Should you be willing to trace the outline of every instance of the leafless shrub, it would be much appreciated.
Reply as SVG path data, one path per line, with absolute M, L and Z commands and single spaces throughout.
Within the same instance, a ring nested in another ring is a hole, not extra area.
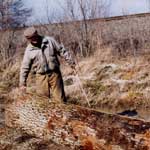
M 133 42 L 132 40 L 133 43 L 131 43 L 129 38 L 125 38 L 127 39 L 122 39 L 118 40 L 115 44 L 114 42 L 114 47 L 113 48 L 115 49 L 114 53 L 115 54 L 116 51 L 117 53 L 116 54 L 119 56 L 124 57 L 127 55 L 132 55 L 131 47 L 132 48 L 136 51 L 135 52 L 136 54 L 141 47 L 142 47 L 141 42 L 139 39 L 133 39 Z

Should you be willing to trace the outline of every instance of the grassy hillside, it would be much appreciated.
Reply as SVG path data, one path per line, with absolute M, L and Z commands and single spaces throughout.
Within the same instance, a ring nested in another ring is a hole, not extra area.
M 82 59 L 80 59 L 78 64 L 76 68 L 77 68 L 78 75 L 70 73 L 72 72 L 70 67 L 62 63 L 62 68 L 61 68 L 63 75 L 65 86 L 66 95 L 67 95 L 69 103 L 75 104 L 83 106 L 88 107 L 87 102 L 83 93 L 81 89 L 81 83 L 85 91 L 90 102 L 92 108 L 113 113 L 116 113 L 125 110 L 131 110 L 135 109 L 140 112 L 144 113 L 142 110 L 149 112 L 150 102 L 149 103 L 150 97 L 150 71 L 149 73 L 150 68 L 149 64 L 150 60 L 150 54 L 142 55 L 135 58 L 133 57 L 129 57 L 122 59 L 118 59 L 117 57 L 113 57 L 109 49 L 104 50 L 106 51 L 101 51 L 100 55 L 97 52 L 94 56 Z M 8 94 L 13 88 L 18 87 L 19 79 L 19 75 L 20 63 L 16 63 L 11 65 L 0 73 L 0 85 L 1 97 L 5 97 L 7 99 Z M 30 74 L 28 82 L 28 91 L 35 91 L 34 75 Z
M 149 113 L 150 101 L 150 93 L 149 95 L 150 89 L 150 68 L 149 64 L 150 60 L 150 56 L 149 54 L 137 57 L 136 58 L 132 57 L 128 57 L 123 59 L 119 59 L 110 55 L 105 53 L 105 57 L 101 56 L 93 57 L 85 59 L 80 61 L 79 65 L 80 69 L 79 74 L 81 80 L 83 84 L 91 105 L 93 108 L 115 113 L 126 110 L 131 110 L 135 109 L 141 113 L 145 113 L 141 110 L 145 110 L 145 112 Z M 79 81 L 77 80 L 76 76 L 64 77 L 66 85 L 66 92 L 70 98 L 71 103 L 80 104 L 78 105 L 88 106 L 85 98 L 82 93 L 79 85 Z
M 147 120 L 145 121 L 150 121 L 149 117 L 150 113 L 150 64 L 150 54 L 140 56 L 135 58 L 131 57 L 123 58 L 123 59 L 112 56 L 110 49 L 104 49 L 106 50 L 97 52 L 94 56 L 82 59 L 80 59 L 77 68 L 79 77 L 85 91 L 89 100 L 91 107 L 97 110 L 108 113 L 115 113 L 121 112 L 127 110 L 136 110 L 138 114 L 134 117 Z M 27 134 L 22 131 L 15 129 L 4 128 L 4 126 L 1 126 L 0 131 L 0 138 L 2 142 L 0 145 L 2 149 L 14 150 L 22 148 L 24 150 L 28 150 L 30 146 L 31 150 L 43 148 L 48 149 L 64 149 L 66 150 L 70 148 L 60 145 L 56 144 L 51 141 L 46 141 L 38 139 Z M 7 69 L 1 71 L 0 76 L 0 89 L 1 95 L 0 102 L 3 103 L 3 107 L 5 107 L 5 104 L 10 102 L 10 99 L 12 99 L 12 95 L 15 96 L 14 92 L 16 87 L 18 87 L 19 77 L 20 62 L 16 62 L 8 67 Z M 70 104 L 80 105 L 85 107 L 89 107 L 85 98 L 81 90 L 77 74 L 72 74 L 72 70 L 65 63 L 60 70 L 62 70 L 65 86 L 65 90 Z M 102 149 L 113 149 L 118 150 L 122 149 L 119 144 L 115 145 L 110 144 L 105 141 L 101 141 L 101 145 Z M 30 73 L 28 88 L 28 92 L 34 93 L 35 89 L 34 77 Z M 3 109 L 4 114 L 4 108 L 0 108 Z M 43 103 L 42 106 L 43 109 Z
M 38 26 L 39 31 L 41 34 L 54 36 L 58 42 L 64 43 L 66 47 L 73 51 L 78 58 L 77 70 L 77 74 L 74 74 L 69 66 L 65 64 L 62 64 L 61 68 L 65 85 L 65 90 L 69 104 L 78 105 L 85 107 L 89 107 L 87 100 L 88 99 L 91 108 L 100 111 L 113 114 L 124 112 L 136 112 L 134 117 L 150 121 L 150 65 L 149 24 L 150 14 L 138 16 L 124 17 L 105 20 L 92 20 L 88 21 L 88 37 L 85 37 L 83 22 L 76 22 L 64 24 L 57 24 L 42 26 Z M 19 82 L 19 78 L 20 66 L 25 47 L 27 43 L 23 36 L 23 29 L 13 30 L 1 31 L 0 44 L 0 60 L 1 58 L 0 67 L 0 140 L 3 144 L 0 149 L 16 150 L 17 149 L 28 150 L 30 146 L 33 149 L 40 149 L 41 147 L 47 149 L 68 149 L 68 147 L 63 147 L 50 141 L 44 141 L 35 139 L 19 131 L 21 130 L 5 128 L 4 120 L 5 106 L 10 102 L 15 89 L 18 88 Z M 35 93 L 35 79 L 33 74 L 31 73 L 28 80 L 28 86 L 27 91 L 32 94 Z M 110 147 L 111 150 L 115 147 L 117 148 L 114 150 L 120 150 L 119 146 Z M 105 145 L 103 149 L 109 149 Z M 106 144 L 102 141 L 102 146 Z M 86 97 L 82 91 L 84 90 Z

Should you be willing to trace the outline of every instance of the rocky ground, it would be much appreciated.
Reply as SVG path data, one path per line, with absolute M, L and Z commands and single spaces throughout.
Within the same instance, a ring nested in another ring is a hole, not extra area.
M 14 98 L 14 102 L 7 105 L 6 110 L 5 118 L 5 122 L 8 127 L 14 128 L 22 131 L 22 136 L 15 137 L 15 142 L 22 143 L 27 144 L 31 144 L 31 149 L 35 149 L 38 143 L 47 141 L 51 143 L 51 147 L 53 142 L 58 144 L 52 146 L 62 145 L 64 146 L 60 146 L 65 149 L 69 148 L 75 150 L 102 150 L 100 149 L 109 150 L 113 149 L 118 150 L 132 150 L 130 149 L 139 150 L 150 150 L 150 122 L 146 122 L 138 119 L 134 119 L 117 115 L 108 114 L 78 106 L 72 105 L 65 105 L 53 102 L 49 102 L 49 100 L 40 97 L 35 95 L 27 94 L 22 95 L 22 94 L 17 95 L 18 91 L 16 92 L 14 91 L 15 96 L 10 98 Z M 7 146 L 3 142 L 3 136 L 0 136 L 2 141 L 0 142 L 0 146 Z
M 68 99 L 69 104 L 74 104 L 86 107 L 89 107 L 81 89 L 82 85 L 88 98 L 91 108 L 99 111 L 114 114 L 119 114 L 129 116 L 137 119 L 141 119 L 145 122 L 150 121 L 150 66 L 150 56 L 149 54 L 136 57 L 120 58 L 118 58 L 111 56 L 108 51 L 104 56 L 97 55 L 90 58 L 84 59 L 79 62 L 78 71 L 78 75 L 72 74 L 69 67 L 62 68 L 65 84 L 65 89 Z M 23 132 L 22 129 L 12 128 L 5 126 L 4 120 L 5 104 L 11 103 L 8 94 L 12 89 L 18 86 L 19 65 L 9 66 L 8 70 L 0 71 L 0 126 L 0 149 L 5 150 L 20 150 L 20 146 L 22 150 L 37 150 L 60 149 L 64 150 L 71 149 L 70 147 L 58 144 L 52 140 L 48 140 L 37 137 Z M 113 140 L 116 141 L 119 135 L 114 135 L 113 139 L 111 139 L 112 131 L 119 132 L 115 128 L 119 127 L 114 125 L 110 130 L 111 132 L 103 132 L 103 134 L 109 133 L 106 138 L 100 139 L 101 146 L 98 150 L 129 150 L 143 150 L 140 146 L 135 147 L 129 146 L 129 148 L 125 148 L 118 140 L 118 142 L 112 142 Z M 150 138 L 149 134 L 149 130 L 147 131 L 142 131 L 136 137 L 134 133 L 128 138 L 130 139 L 134 137 L 136 140 L 142 138 L 146 138 L 147 146 Z M 111 119 L 107 117 L 108 121 L 104 122 L 103 126 L 109 126 Z M 29 88 L 34 91 L 32 83 Z M 150 148 L 146 147 L 144 150 L 148 150 Z M 125 133 L 122 127 L 121 132 Z M 123 136 L 120 141 L 124 141 Z M 31 82 L 34 78 L 30 77 Z M 88 148 L 85 150 L 93 150 Z M 124 145 L 128 144 L 125 141 Z M 134 122 L 135 124 L 138 122 Z

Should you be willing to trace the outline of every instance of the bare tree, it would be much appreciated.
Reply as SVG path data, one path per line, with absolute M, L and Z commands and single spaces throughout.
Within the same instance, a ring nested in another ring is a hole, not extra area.
M 110 0 L 92 0 L 94 1 L 88 0 L 67 0 L 63 1 L 57 0 L 56 3 L 60 7 L 57 9 L 56 7 L 54 11 L 50 8 L 48 4 L 48 0 L 46 0 L 45 11 L 46 15 L 45 17 L 47 21 L 51 26 L 51 27 L 47 25 L 43 25 L 41 31 L 44 30 L 46 34 L 47 33 L 56 37 L 59 37 L 60 41 L 61 41 L 69 48 L 73 48 L 73 51 L 78 51 L 81 55 L 82 56 L 87 56 L 91 54 L 95 48 L 96 46 L 96 40 L 99 44 L 100 42 L 95 39 L 101 39 L 96 35 L 97 31 L 97 27 L 92 27 L 90 22 L 92 22 L 92 19 L 108 16 L 109 14 Z M 42 25 L 43 21 L 38 19 L 37 20 L 38 24 Z M 52 25 L 55 21 L 61 23 L 59 24 Z M 55 30 L 55 36 L 54 34 L 53 30 L 54 32 Z
M 70 18 L 68 19 L 73 21 L 76 20 L 91 19 L 100 18 L 104 17 L 109 16 L 109 8 L 111 4 L 111 1 L 109 0 L 91 0 L 93 1 L 89 0 L 65 0 L 65 5 L 60 5 L 61 7 L 65 12 L 64 13 L 66 17 L 67 15 L 67 18 Z M 61 1 L 59 0 L 57 0 L 58 4 L 61 4 Z
M 0 0 L 0 28 L 2 29 L 13 28 L 22 26 L 26 23 L 27 19 L 31 14 L 31 9 L 29 9 L 25 8 L 23 3 L 22 0 Z
M 105 1 L 103 0 L 96 0 L 90 1 L 92 0 L 66 0 L 65 3 L 66 8 L 64 7 L 63 6 L 64 14 L 68 20 L 64 20 L 67 21 L 74 21 L 81 20 L 79 24 L 80 24 L 78 28 L 72 28 L 78 32 L 78 39 L 81 39 L 79 40 L 78 41 L 80 46 L 81 52 L 82 50 L 82 55 L 87 56 L 90 54 L 92 47 L 91 42 L 92 40 L 90 39 L 92 35 L 97 30 L 93 28 L 94 29 L 92 29 L 88 22 L 89 22 L 89 19 L 92 19 L 104 17 L 109 15 L 110 0 Z M 59 2 L 60 4 L 60 1 L 58 0 Z M 96 30 L 94 31 L 92 30 Z M 84 55 L 83 53 L 84 51 Z M 62 6 L 61 7 L 62 9 Z
M 31 9 L 29 9 L 25 8 L 23 3 L 22 0 L 0 0 L 0 27 L 1 31 L 0 42 L 0 55 L 1 63 L 3 63 L 8 64 L 5 62 L 7 62 L 15 56 L 16 54 L 17 47 L 19 43 L 17 43 L 18 38 L 16 34 L 16 27 L 20 27 L 24 26 L 28 18 L 31 14 Z M 21 38 L 20 36 L 19 39 Z

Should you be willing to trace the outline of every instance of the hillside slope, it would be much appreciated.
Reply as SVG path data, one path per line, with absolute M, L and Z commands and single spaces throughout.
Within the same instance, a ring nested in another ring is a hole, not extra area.
M 112 56 L 109 49 L 102 52 L 98 53 L 91 57 L 85 59 L 79 60 L 77 68 L 78 75 L 72 74 L 72 70 L 68 66 L 64 66 L 61 68 L 65 84 L 65 89 L 68 99 L 68 104 L 74 104 L 86 107 L 89 107 L 81 89 L 81 84 L 82 84 L 89 101 L 92 108 L 99 111 L 114 114 L 124 112 L 128 112 L 121 114 L 130 115 L 130 112 L 134 111 L 137 112 L 133 116 L 138 119 L 142 119 L 146 121 L 150 121 L 150 70 L 150 54 L 138 56 L 138 57 L 119 58 Z M 18 86 L 19 72 L 20 63 L 15 63 L 14 65 L 10 65 L 7 69 L 0 71 L 0 103 L 2 104 L 0 110 L 2 115 L 0 123 L 0 139 L 3 139 L 4 145 L 2 145 L 4 149 L 18 149 L 24 145 L 24 149 L 27 150 L 32 145 L 34 149 L 39 148 L 41 146 L 64 149 L 68 150 L 66 149 L 69 147 L 63 147 L 52 142 L 45 141 L 26 135 L 19 130 L 15 129 L 15 130 L 4 127 L 4 113 L 6 104 L 11 103 L 11 99 L 8 93 L 13 89 Z M 28 88 L 29 93 L 34 93 L 35 89 L 35 85 L 33 75 L 31 74 L 29 79 L 29 83 Z M 23 138 L 23 142 L 18 143 L 18 139 Z M 107 149 L 104 145 L 102 149 Z M 15 142 L 14 146 L 11 144 Z M 13 147 L 9 146 L 12 145 Z
M 92 57 L 82 61 L 79 64 L 80 71 L 78 71 L 80 79 L 86 92 L 88 98 L 93 109 L 94 108 L 105 112 L 116 113 L 127 110 L 136 110 L 141 118 L 145 119 L 150 120 L 149 116 L 150 112 L 150 64 L 150 55 L 144 55 L 146 56 L 131 57 L 120 59 L 114 58 L 108 55 L 108 57 L 102 57 L 95 59 Z M 78 104 L 84 106 L 88 106 L 85 98 L 81 90 L 80 83 L 77 76 L 71 76 L 73 75 L 64 77 L 66 85 L 66 92 L 71 99 L 71 103 Z
M 67 105 L 56 103 L 50 102 L 46 99 L 43 98 L 36 95 L 28 94 L 21 95 L 14 91 L 15 96 L 11 98 L 15 98 L 14 102 L 7 105 L 6 112 L 6 125 L 13 128 L 17 128 L 22 130 L 24 134 L 26 133 L 27 138 L 36 139 L 40 139 L 44 141 L 52 141 L 65 147 L 75 150 L 114 150 L 132 150 L 130 149 L 139 150 L 150 150 L 150 144 L 149 146 L 150 138 L 149 139 L 150 132 L 150 122 L 143 122 L 145 121 L 114 115 L 108 114 L 78 106 L 72 105 Z M 18 138 L 15 140 L 18 141 Z

